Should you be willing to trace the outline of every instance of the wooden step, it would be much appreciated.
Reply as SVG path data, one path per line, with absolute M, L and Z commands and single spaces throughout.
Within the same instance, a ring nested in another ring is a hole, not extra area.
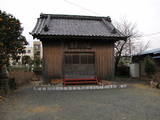
M 64 83 L 63 81 L 64 85 L 71 85 L 75 84 L 73 85 L 86 84 L 98 84 L 98 82 L 97 78 L 87 78 L 89 79 L 85 78 L 81 78 L 73 79 L 74 78 L 68 79 L 69 78 L 65 79 L 64 78 Z

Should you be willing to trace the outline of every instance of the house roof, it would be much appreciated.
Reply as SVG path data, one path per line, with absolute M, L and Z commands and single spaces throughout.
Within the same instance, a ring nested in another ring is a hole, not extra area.
M 154 49 L 148 50 L 138 54 L 139 55 L 154 54 L 156 54 L 160 53 L 160 48 L 158 48 Z
M 112 25 L 110 17 L 106 17 L 88 16 L 68 15 L 47 14 L 41 14 L 37 21 L 36 25 L 31 33 L 34 37 L 41 36 L 84 36 L 91 37 L 89 36 L 96 37 L 94 36 L 109 37 L 119 37 L 122 39 L 126 38 L 126 36 L 125 36 L 121 33 Z
M 142 60 L 144 60 L 145 57 L 149 55 L 150 56 L 155 59 L 160 59 L 160 48 L 155 49 L 147 50 L 138 54 L 133 56 L 132 59 L 133 62 L 138 62 Z
M 160 56 L 155 56 L 151 58 L 157 59 L 160 59 Z

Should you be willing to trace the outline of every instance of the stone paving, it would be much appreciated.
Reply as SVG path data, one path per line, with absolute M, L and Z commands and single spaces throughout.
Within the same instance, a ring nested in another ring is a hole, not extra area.
M 126 84 L 122 84 L 116 85 L 112 84 L 114 85 L 89 85 L 77 86 L 73 85 L 75 86 L 62 86 L 58 87 L 60 86 L 48 85 L 41 85 L 35 86 L 34 85 L 33 90 L 40 91 L 58 91 L 73 90 L 97 90 L 108 89 L 121 88 L 125 88 L 128 86 Z

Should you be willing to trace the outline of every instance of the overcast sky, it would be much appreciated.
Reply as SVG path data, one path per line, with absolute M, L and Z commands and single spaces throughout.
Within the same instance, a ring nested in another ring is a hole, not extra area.
M 35 26 L 37 18 L 39 17 L 40 13 L 57 14 L 64 14 L 81 15 L 102 16 L 110 16 L 112 20 L 117 21 L 124 17 L 129 21 L 132 23 L 136 23 L 138 31 L 145 35 L 145 36 L 140 39 L 144 41 L 145 44 L 149 40 L 150 42 L 150 49 L 160 47 L 159 40 L 160 42 L 160 0 L 1 0 L 0 5 L 0 9 L 3 11 L 7 11 L 5 12 L 10 13 L 20 20 L 24 29 L 23 33 L 31 45 L 33 40 L 32 36 L 28 34 L 30 33 Z

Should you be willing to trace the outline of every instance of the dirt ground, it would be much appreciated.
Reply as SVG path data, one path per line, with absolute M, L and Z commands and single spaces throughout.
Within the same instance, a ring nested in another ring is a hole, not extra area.
M 17 90 L 13 93 L 5 97 L 0 103 L 0 119 L 3 120 L 107 120 L 160 120 L 160 89 L 151 88 L 149 85 L 141 83 L 129 83 L 127 88 L 121 89 L 115 89 L 95 90 L 73 91 L 34 91 L 31 85 L 25 86 Z

